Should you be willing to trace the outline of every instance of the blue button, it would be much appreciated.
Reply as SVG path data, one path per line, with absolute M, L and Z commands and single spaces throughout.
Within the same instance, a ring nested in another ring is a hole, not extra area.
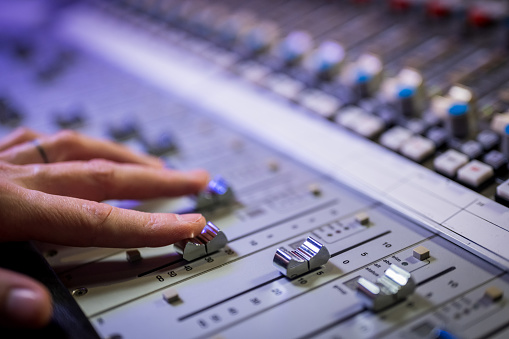
M 435 332 L 435 338 L 440 339 L 456 339 L 456 337 L 449 332 L 446 331 L 441 329 L 436 329 Z
M 466 114 L 468 110 L 468 105 L 463 103 L 453 104 L 449 109 L 449 114 L 455 116 L 460 116 Z
M 357 73 L 357 82 L 360 83 L 365 83 L 369 81 L 370 79 L 370 78 L 369 74 L 361 70 L 360 69 Z
M 333 64 L 327 61 L 322 61 L 319 65 L 318 70 L 322 72 L 323 72 L 327 71 L 331 69 Z
M 403 88 L 399 90 L 398 96 L 401 98 L 407 98 L 411 97 L 414 93 L 414 90 L 410 88 Z
M 283 57 L 285 60 L 292 61 L 296 59 L 300 56 L 296 51 L 289 46 L 284 46 L 283 49 Z
M 505 134 L 509 135 L 509 124 L 507 124 L 504 130 L 505 132 Z

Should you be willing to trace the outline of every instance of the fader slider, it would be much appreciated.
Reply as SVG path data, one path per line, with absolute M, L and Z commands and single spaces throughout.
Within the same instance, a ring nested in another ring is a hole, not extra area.
M 228 240 L 225 234 L 216 226 L 211 222 L 207 222 L 206 226 L 199 235 L 193 238 L 180 241 L 174 244 L 174 246 L 177 252 L 182 255 L 185 260 L 191 261 L 215 252 L 221 249 L 227 244 Z

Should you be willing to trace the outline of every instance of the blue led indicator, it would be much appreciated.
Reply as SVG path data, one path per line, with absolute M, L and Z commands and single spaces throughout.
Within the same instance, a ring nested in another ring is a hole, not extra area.
M 504 132 L 505 130 L 505 134 L 509 135 L 509 125 L 508 123 L 505 127 Z

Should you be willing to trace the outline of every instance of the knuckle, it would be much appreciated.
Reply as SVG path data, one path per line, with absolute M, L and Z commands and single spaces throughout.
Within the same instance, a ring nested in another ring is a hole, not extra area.
M 147 221 L 146 226 L 148 230 L 157 230 L 165 226 L 166 222 L 161 217 L 161 215 L 152 213 L 151 215 L 150 213 Z
M 166 230 L 168 229 L 168 225 L 170 225 L 174 222 L 173 218 L 169 218 L 169 216 L 156 213 L 147 214 L 147 219 L 143 218 L 143 226 L 140 230 L 140 234 L 139 237 L 142 238 L 145 243 L 149 243 L 153 246 L 162 246 L 167 245 L 171 243 L 168 239 L 169 234 Z M 171 238 L 178 238 L 178 240 L 182 239 L 187 237 L 185 235 L 181 234 L 181 230 L 175 230 L 171 234 Z
M 86 244 L 95 245 L 101 245 L 101 236 L 103 230 L 110 222 L 114 208 L 108 204 L 100 203 L 91 203 L 84 204 L 83 206 L 88 216 L 89 220 L 86 221 L 86 226 L 87 231 L 85 237 L 88 239 L 84 239 Z
M 36 134 L 32 129 L 25 127 L 19 127 L 14 130 L 13 134 L 19 137 L 25 137 L 29 138 L 35 135 Z
M 10 164 L 5 162 L 0 161 L 0 174 L 5 173 L 6 173 L 11 170 L 11 168 L 14 166 Z
M 18 174 L 23 171 L 23 167 L 0 161 L 0 177 L 5 178 L 11 178 L 16 175 L 14 174 Z
M 114 180 L 115 174 L 115 165 L 110 161 L 105 160 L 101 159 L 95 159 L 88 161 L 86 165 L 89 178 L 97 188 L 105 192 L 107 192 L 111 186 Z
M 75 146 L 80 143 L 80 136 L 78 132 L 70 130 L 63 130 L 58 132 L 55 136 L 55 141 L 62 146 L 66 147 L 70 147 Z
M 45 150 L 51 153 L 50 157 L 55 160 L 60 160 L 67 159 L 79 150 L 82 143 L 79 133 L 71 130 L 63 130 L 58 132 L 54 135 L 48 139 L 49 143 L 49 147 Z

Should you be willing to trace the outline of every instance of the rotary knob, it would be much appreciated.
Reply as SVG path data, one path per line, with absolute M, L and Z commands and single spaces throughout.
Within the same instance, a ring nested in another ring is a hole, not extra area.
M 395 106 L 401 118 L 409 118 L 421 115 L 424 105 L 425 97 L 424 93 L 423 78 L 421 74 L 415 70 L 410 68 L 404 68 L 394 77 L 386 79 L 381 85 L 380 98 L 385 102 Z
M 183 240 L 174 244 L 174 246 L 177 252 L 182 255 L 185 260 L 191 261 L 213 253 L 221 249 L 227 244 L 228 240 L 225 234 L 216 226 L 211 222 L 207 222 L 207 224 L 199 235 L 193 238 Z
M 19 110 L 12 105 L 6 98 L 0 97 L 0 124 L 5 125 L 11 126 L 15 126 L 19 124 L 23 118 L 23 117 Z
M 414 292 L 416 285 L 410 273 L 391 263 L 391 266 L 385 271 L 383 276 L 379 278 L 376 282 L 372 282 L 362 277 L 357 280 L 357 288 L 358 294 L 366 307 L 376 312 L 386 308 L 405 298 Z
M 313 40 L 310 34 L 304 31 L 293 31 L 281 41 L 279 45 L 279 51 L 280 57 L 284 60 L 286 64 L 290 65 L 294 65 L 301 61 L 302 58 L 310 51 L 313 46 Z
M 278 26 L 274 22 L 270 21 L 263 21 L 255 24 L 247 30 L 241 39 L 244 48 L 246 48 L 249 53 L 254 54 L 258 54 L 263 53 L 271 48 L 279 39 L 280 32 Z
M 451 87 L 447 94 L 444 96 L 436 96 L 432 98 L 431 106 L 431 110 L 435 116 L 445 121 L 445 125 L 451 137 L 461 139 L 467 138 L 476 133 L 475 110 L 476 111 L 474 93 L 469 89 L 460 85 L 456 85 Z
M 508 112 L 500 113 L 494 115 L 491 122 L 491 129 L 496 132 L 500 135 L 500 150 L 505 157 L 509 159 L 509 110 Z
M 196 209 L 203 210 L 215 208 L 222 206 L 227 206 L 235 201 L 235 196 L 231 187 L 227 181 L 221 176 L 217 176 L 209 182 L 206 189 L 203 192 L 199 193 L 196 199 Z
M 154 155 L 158 156 L 162 156 L 169 153 L 177 151 L 177 144 L 174 137 L 170 132 L 165 131 L 159 134 L 142 137 L 142 142 L 147 152 Z
M 334 41 L 328 40 L 321 43 L 308 57 L 305 62 L 305 67 L 316 75 L 319 79 L 332 80 L 337 74 L 341 66 L 344 62 L 346 54 L 343 46 Z
M 254 13 L 247 11 L 241 11 L 230 14 L 223 22 L 218 23 L 217 27 L 215 28 L 218 40 L 223 44 L 230 46 L 237 42 L 245 33 L 255 25 L 256 19 Z
M 283 247 L 277 249 L 273 261 L 274 266 L 283 274 L 289 278 L 293 278 L 301 275 L 319 267 L 327 263 L 330 258 L 330 254 L 327 248 L 312 237 L 308 237 L 296 250 L 290 251 Z
M 342 83 L 358 92 L 358 96 L 361 98 L 369 97 L 376 93 L 380 85 L 382 78 L 383 65 L 381 60 L 378 56 L 371 54 L 362 54 L 358 59 L 345 65 L 345 66 L 341 75 L 341 79 Z

